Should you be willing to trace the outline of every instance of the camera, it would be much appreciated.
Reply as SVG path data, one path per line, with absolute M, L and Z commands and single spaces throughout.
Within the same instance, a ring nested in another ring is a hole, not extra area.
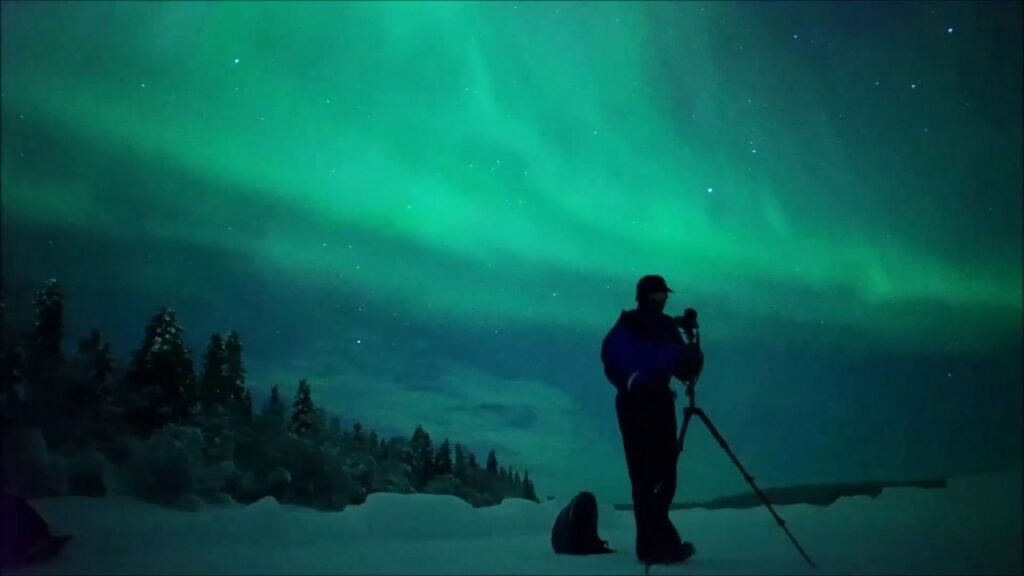
M 684 312 L 682 316 L 678 316 L 674 318 L 676 325 L 682 330 L 691 343 L 697 341 L 696 331 L 700 329 L 697 320 L 697 313 L 695 309 L 691 308 L 687 308 Z

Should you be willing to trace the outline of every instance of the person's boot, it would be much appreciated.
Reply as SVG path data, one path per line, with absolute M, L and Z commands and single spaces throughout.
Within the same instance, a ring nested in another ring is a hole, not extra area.
M 640 561 L 648 565 L 657 564 L 674 564 L 684 562 L 695 554 L 695 547 L 691 542 L 685 541 L 663 550 L 641 556 L 639 556 Z

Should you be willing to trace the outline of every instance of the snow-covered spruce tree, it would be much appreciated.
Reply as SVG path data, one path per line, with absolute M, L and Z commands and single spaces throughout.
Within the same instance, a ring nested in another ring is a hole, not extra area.
M 474 453 L 470 452 L 468 456 L 467 463 L 467 469 L 471 471 L 479 471 L 480 467 L 478 462 Z
M 289 427 L 289 431 L 299 436 L 306 437 L 314 435 L 317 431 L 315 409 L 316 408 L 311 397 L 311 391 L 306 379 L 302 379 L 299 383 L 294 401 L 291 419 Z
M 451 447 L 449 440 L 445 438 L 437 452 L 434 464 L 436 475 L 449 475 L 453 473 L 453 467 Z
M 192 359 L 184 341 L 182 328 L 178 325 L 174 311 L 164 307 L 151 319 L 147 327 L 141 348 L 134 353 L 127 377 L 129 389 L 136 397 L 132 410 L 133 416 L 132 420 L 138 431 L 147 434 L 169 423 L 182 423 L 193 414 L 196 403 L 196 386 Z
M 522 481 L 518 471 L 513 471 L 512 484 L 511 483 L 513 494 L 517 497 L 521 497 L 523 489 Z
M 224 342 L 220 334 L 214 333 L 211 337 L 203 358 L 203 372 L 200 380 L 199 397 L 201 407 L 204 413 L 213 413 L 225 407 L 227 396 L 227 387 L 225 370 L 226 356 Z
M 353 440 L 357 443 L 362 443 L 365 439 L 365 435 L 363 432 L 363 425 L 358 421 L 354 423 L 353 430 Z

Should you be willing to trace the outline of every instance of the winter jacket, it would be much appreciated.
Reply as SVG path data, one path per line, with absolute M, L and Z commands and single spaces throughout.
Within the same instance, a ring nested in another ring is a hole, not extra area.
M 621 392 L 627 390 L 627 384 L 633 372 L 639 372 L 628 389 L 641 392 L 647 391 L 670 390 L 669 385 L 673 375 L 684 382 L 698 376 L 703 366 L 703 354 L 697 346 L 685 343 L 672 317 L 664 313 L 635 310 L 623 310 L 618 320 L 608 333 L 602 343 L 601 357 L 607 379 Z

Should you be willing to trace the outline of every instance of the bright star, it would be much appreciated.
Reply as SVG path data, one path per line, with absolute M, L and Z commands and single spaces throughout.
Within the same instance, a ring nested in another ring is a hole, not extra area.
M 239 58 L 235 58 L 234 61 L 235 64 L 237 64 L 241 61 L 240 60 Z
M 947 28 L 947 33 L 952 34 L 954 30 L 954 28 L 950 27 L 951 28 Z

